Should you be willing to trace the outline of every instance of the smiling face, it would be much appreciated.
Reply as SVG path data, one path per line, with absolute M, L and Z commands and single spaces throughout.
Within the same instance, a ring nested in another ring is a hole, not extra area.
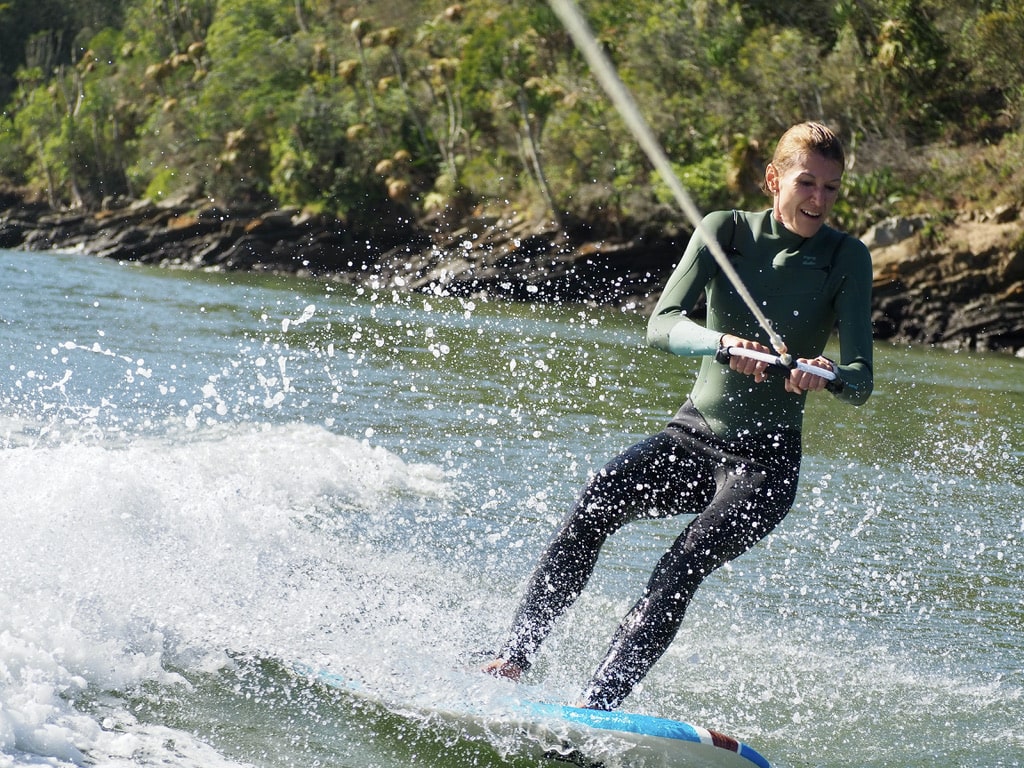
M 811 151 L 795 154 L 786 165 L 780 168 L 774 163 L 768 165 L 765 178 L 767 188 L 773 195 L 773 209 L 775 218 L 789 230 L 807 239 L 816 234 L 831 212 L 839 193 L 843 170 L 842 164 L 817 152 Z

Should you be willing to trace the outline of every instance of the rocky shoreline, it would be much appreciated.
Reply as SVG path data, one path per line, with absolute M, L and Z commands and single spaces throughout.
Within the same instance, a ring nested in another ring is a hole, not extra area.
M 28 250 L 71 250 L 102 257 L 185 269 L 266 271 L 318 277 L 358 284 L 458 295 L 484 294 L 516 300 L 594 303 L 646 311 L 651 307 L 686 240 L 686 235 L 595 240 L 583 226 L 569 232 L 515 218 L 466 217 L 453 226 L 437 221 L 422 226 L 408 221 L 390 228 L 387 238 L 360 236 L 336 219 L 287 210 L 224 209 L 196 202 L 160 205 L 142 201 L 96 211 L 55 211 L 8 194 L 0 197 L 0 248 Z M 946 223 L 924 217 L 888 220 L 874 227 L 862 237 L 871 250 L 875 267 L 873 319 L 876 339 L 892 342 L 1024 355 L 1024 225 L 1019 207 L 1005 207 L 993 212 L 964 214 Z

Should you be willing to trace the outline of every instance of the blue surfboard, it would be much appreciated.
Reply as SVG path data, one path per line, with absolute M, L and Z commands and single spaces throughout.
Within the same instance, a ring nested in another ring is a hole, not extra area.
M 750 746 L 722 733 L 680 721 L 641 714 L 618 711 L 605 711 L 554 704 L 523 702 L 521 706 L 528 712 L 536 715 L 539 720 L 545 718 L 561 719 L 573 724 L 593 729 L 614 732 L 624 739 L 646 744 L 651 752 L 662 752 L 670 765 L 690 765 L 686 758 L 692 758 L 694 766 L 726 766 L 770 768 L 769 762 Z
M 769 762 L 752 747 L 722 733 L 680 721 L 623 711 L 604 711 L 518 699 L 509 699 L 499 707 L 478 708 L 440 705 L 418 706 L 402 703 L 402 712 L 435 726 L 439 721 L 467 738 L 484 738 L 503 733 L 518 737 L 516 751 L 524 756 L 587 768 L 636 764 L 677 768 L 770 768 Z M 303 664 L 290 664 L 291 670 L 311 681 L 364 698 L 375 699 L 374 694 L 358 681 L 331 671 Z

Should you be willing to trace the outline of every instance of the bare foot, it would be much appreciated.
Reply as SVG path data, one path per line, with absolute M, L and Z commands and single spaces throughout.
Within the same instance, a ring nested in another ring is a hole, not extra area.
M 504 659 L 498 658 L 485 665 L 481 670 L 486 673 L 496 677 L 503 678 L 518 682 L 522 676 L 523 670 L 516 665 Z

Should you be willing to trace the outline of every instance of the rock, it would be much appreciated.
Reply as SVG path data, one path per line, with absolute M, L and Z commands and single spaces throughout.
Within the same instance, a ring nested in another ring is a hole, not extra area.
M 886 247 L 902 242 L 922 230 L 928 219 L 924 215 L 915 217 L 892 217 L 874 225 L 860 238 L 870 250 Z
M 1004 207 L 990 214 L 967 218 L 935 230 L 926 237 L 922 231 L 889 246 L 872 251 L 875 273 L 875 293 L 873 317 L 876 337 L 901 343 L 922 344 L 987 351 L 1019 352 L 1024 346 L 1024 231 L 1016 208 Z
M 1020 207 L 1016 205 L 1012 205 L 1004 204 L 996 208 L 991 214 L 992 221 L 996 223 L 1009 223 L 1020 219 Z
M 5 223 L 0 226 L 0 248 L 10 249 L 18 247 L 24 241 L 25 235 L 24 227 L 17 223 Z

